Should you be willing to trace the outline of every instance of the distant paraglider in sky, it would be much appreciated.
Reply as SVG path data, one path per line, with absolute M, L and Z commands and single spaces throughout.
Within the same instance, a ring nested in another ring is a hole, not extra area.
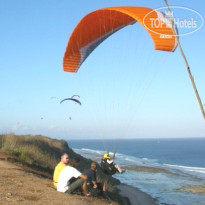
M 60 103 L 60 104 L 65 101 L 70 100 L 75 102 L 79 104 L 80 105 L 82 105 L 80 101 L 76 99 L 72 98 L 67 98 L 63 99 Z
M 72 95 L 71 99 L 72 98 L 76 97 L 80 98 L 80 96 L 78 95 Z

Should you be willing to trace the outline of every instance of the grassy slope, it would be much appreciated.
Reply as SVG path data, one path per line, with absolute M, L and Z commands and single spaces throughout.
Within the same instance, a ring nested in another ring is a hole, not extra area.
M 54 139 L 47 137 L 39 135 L 35 136 L 29 135 L 23 135 L 7 134 L 5 135 L 0 135 L 0 150 L 8 155 L 8 160 L 14 161 L 24 166 L 24 169 L 31 172 L 39 174 L 42 176 L 52 179 L 53 171 L 56 165 L 59 161 L 62 153 L 68 153 L 71 159 L 75 157 L 79 157 L 81 161 L 80 166 L 77 168 L 82 172 L 90 167 L 91 160 L 85 158 L 79 155 L 72 150 L 68 145 L 66 141 Z M 99 165 L 98 170 L 97 177 L 99 181 L 107 182 L 108 188 L 108 194 L 112 200 L 117 201 L 121 204 L 127 204 L 126 200 L 119 196 L 117 192 L 112 186 L 121 183 L 112 177 L 108 176 L 104 174 Z

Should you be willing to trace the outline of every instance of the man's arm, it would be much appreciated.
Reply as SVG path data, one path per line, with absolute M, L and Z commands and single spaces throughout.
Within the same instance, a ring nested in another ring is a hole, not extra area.
M 96 181 L 92 181 L 93 185 L 93 188 L 97 188 L 97 182 Z
M 80 176 L 78 176 L 84 180 L 84 181 L 87 180 L 87 176 L 82 174 Z

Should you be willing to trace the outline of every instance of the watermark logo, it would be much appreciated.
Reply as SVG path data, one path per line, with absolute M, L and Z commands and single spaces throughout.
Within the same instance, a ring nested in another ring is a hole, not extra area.
M 202 15 L 196 11 L 192 9 L 184 7 L 172 6 L 170 6 L 170 11 L 165 7 L 158 8 L 151 11 L 144 17 L 143 22 L 144 26 L 149 30 L 160 35 L 160 38 L 172 38 L 172 36 L 181 36 L 193 33 L 200 29 L 203 25 L 204 23 L 204 19 Z M 173 34 L 167 33 L 168 28 L 174 28 L 175 32 Z

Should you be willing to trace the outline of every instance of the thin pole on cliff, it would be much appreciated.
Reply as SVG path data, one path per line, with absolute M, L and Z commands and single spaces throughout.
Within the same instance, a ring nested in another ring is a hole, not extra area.
M 188 62 L 183 51 L 182 47 L 180 43 L 179 38 L 176 33 L 176 38 L 177 44 L 179 48 L 181 54 L 184 60 L 187 70 L 187 71 L 189 75 L 189 77 L 191 81 L 194 91 L 198 101 L 202 114 L 205 120 L 205 113 L 204 108 L 202 104 L 201 100 L 196 87 L 193 76 L 192 76 Z M 164 0 L 164 1 L 169 12 L 171 12 L 170 8 L 167 1 L 168 0 Z M 175 26 L 172 20 L 172 26 L 175 30 Z

